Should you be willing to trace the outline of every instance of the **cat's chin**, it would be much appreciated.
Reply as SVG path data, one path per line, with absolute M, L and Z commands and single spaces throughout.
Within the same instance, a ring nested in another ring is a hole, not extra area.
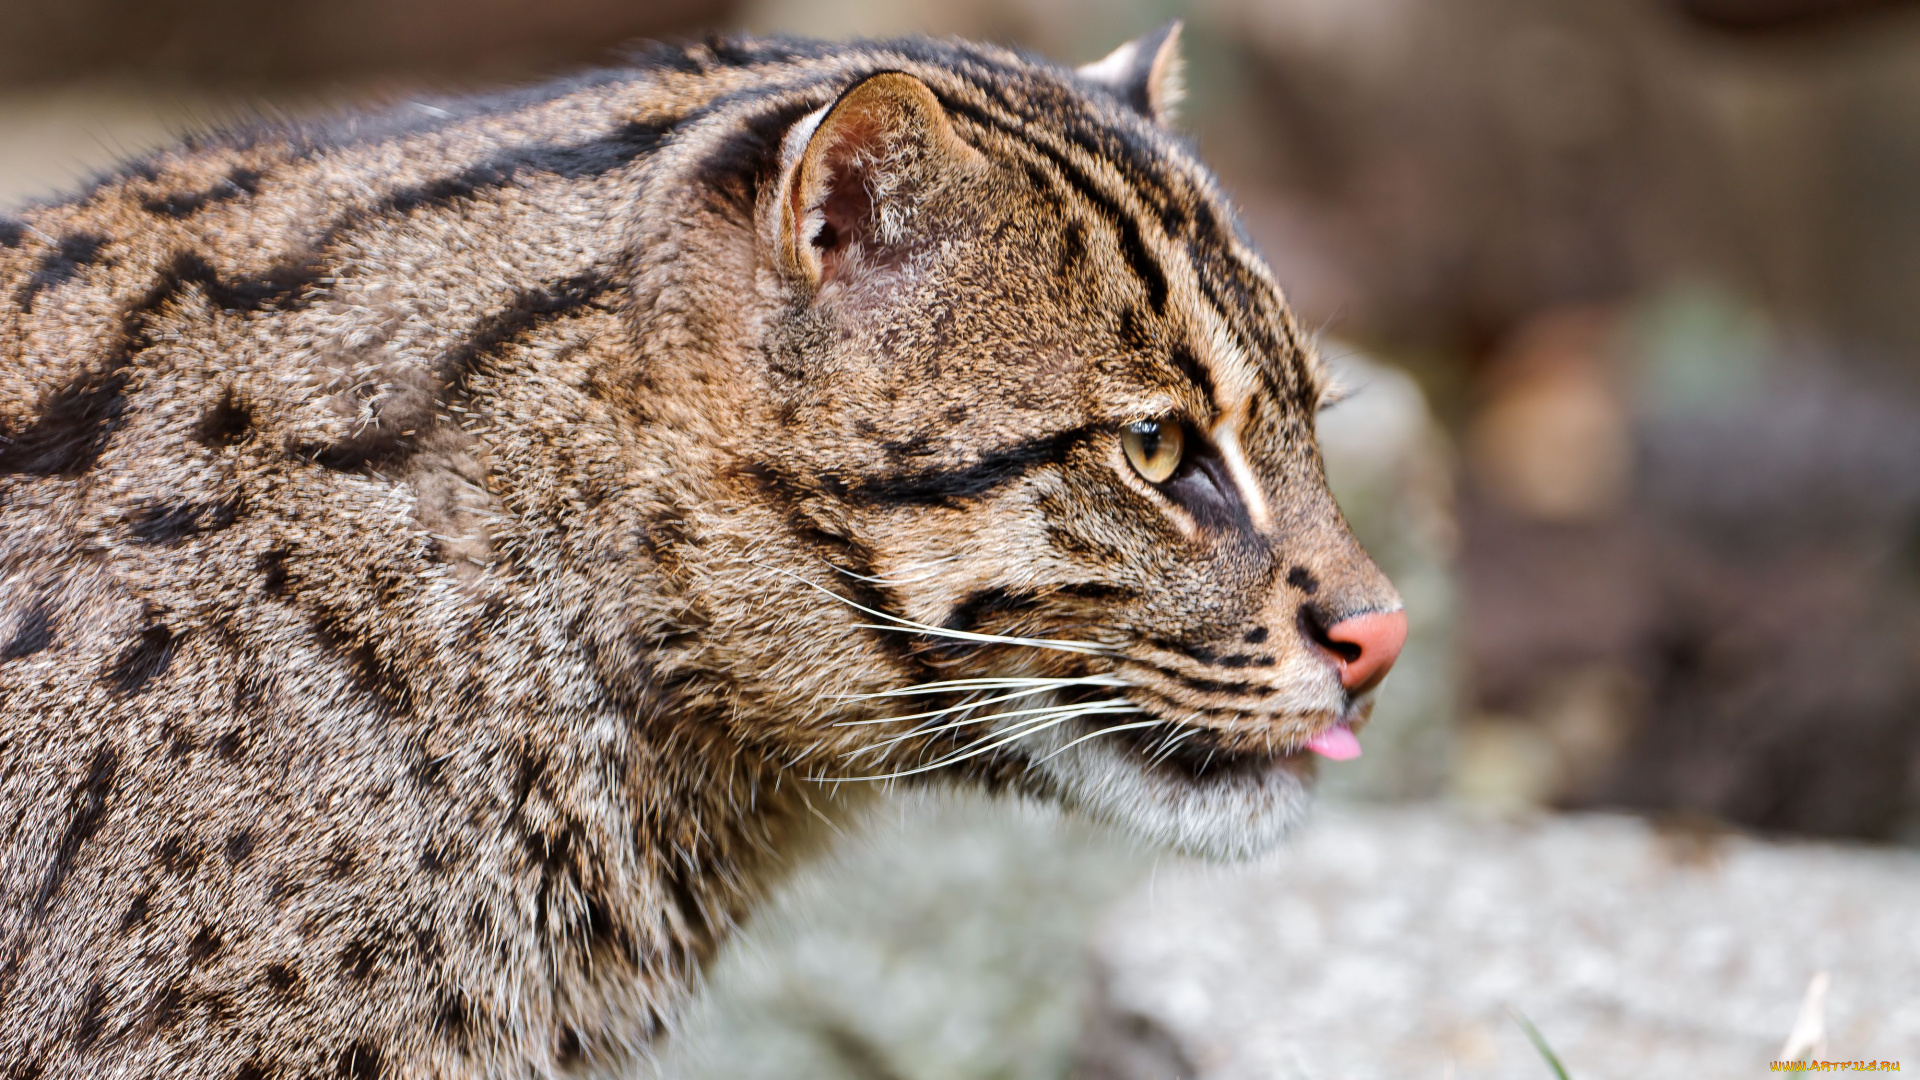
M 1075 743 L 1075 736 L 1061 730 L 1048 739 L 1031 740 L 1032 770 L 1047 780 L 1054 796 L 1069 806 L 1152 842 L 1185 854 L 1216 859 L 1248 859 L 1269 851 L 1304 820 L 1311 805 L 1315 763 L 1307 754 L 1237 754 L 1198 770 L 1152 757 L 1137 745 L 1120 738 L 1095 738 Z

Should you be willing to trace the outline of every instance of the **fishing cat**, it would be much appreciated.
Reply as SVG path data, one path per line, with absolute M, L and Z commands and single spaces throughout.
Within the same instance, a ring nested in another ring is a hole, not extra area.
M 1328 378 L 1209 175 L 1165 125 L 1177 64 L 1171 27 L 1079 72 L 970 43 L 724 40 L 645 52 L 629 65 L 515 93 L 196 138 L 128 165 L 80 194 L 0 221 L 0 1060 L 17 1080 L 114 1074 L 232 1079 L 613 1074 L 646 1056 L 704 961 L 784 867 L 875 781 L 960 781 L 1061 801 L 1181 849 L 1234 856 L 1266 848 L 1298 816 L 1315 752 L 1343 758 L 1405 630 L 1395 593 L 1351 538 L 1324 486 L 1313 424 Z

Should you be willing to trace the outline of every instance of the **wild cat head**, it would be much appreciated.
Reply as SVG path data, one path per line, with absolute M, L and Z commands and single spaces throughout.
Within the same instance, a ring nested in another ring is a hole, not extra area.
M 971 46 L 877 44 L 817 76 L 832 92 L 782 127 L 751 204 L 752 286 L 724 299 L 752 346 L 740 355 L 756 394 L 727 408 L 728 473 L 772 535 L 710 577 L 734 583 L 727 622 L 752 713 L 807 718 L 752 729 L 813 776 L 860 778 L 964 776 L 1054 797 L 1186 850 L 1256 852 L 1282 833 L 1301 807 L 1314 756 L 1351 757 L 1373 690 L 1396 656 L 1406 627 L 1397 594 L 1352 538 L 1326 487 L 1313 428 L 1329 379 L 1209 175 L 1164 124 L 1175 91 L 1177 29 L 1169 27 L 1078 73 Z

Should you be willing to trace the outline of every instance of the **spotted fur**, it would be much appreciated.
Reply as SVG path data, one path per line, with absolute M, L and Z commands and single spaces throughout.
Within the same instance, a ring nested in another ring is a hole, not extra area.
M 1165 126 L 1172 37 L 1163 31 L 1085 74 L 969 43 L 728 41 L 648 52 L 630 66 L 493 98 L 413 104 L 326 124 L 197 138 L 0 224 L 0 1061 L 9 1077 L 531 1076 L 617 1073 L 648 1053 L 714 947 L 830 819 L 888 774 L 974 782 L 1064 801 L 1191 850 L 1257 851 L 1290 823 L 1304 792 L 1303 739 L 1366 708 L 1338 685 L 1318 628 L 1398 601 L 1348 535 L 1323 485 L 1312 425 L 1325 376 L 1210 177 Z M 1118 430 L 1147 417 L 1186 422 L 1193 433 L 1183 471 L 1153 486 L 1127 465 Z M 1024 729 L 1009 708 L 942 713 L 1008 678 L 1057 680 L 1010 702 L 1063 720 Z

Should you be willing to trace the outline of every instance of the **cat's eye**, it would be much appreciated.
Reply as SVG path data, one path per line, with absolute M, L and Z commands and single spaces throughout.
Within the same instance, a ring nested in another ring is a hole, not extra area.
M 1129 461 L 1142 477 L 1152 483 L 1159 484 L 1171 477 L 1181 462 L 1184 451 L 1184 433 L 1181 423 L 1170 421 L 1147 420 L 1129 424 L 1121 430 L 1122 444 Z

